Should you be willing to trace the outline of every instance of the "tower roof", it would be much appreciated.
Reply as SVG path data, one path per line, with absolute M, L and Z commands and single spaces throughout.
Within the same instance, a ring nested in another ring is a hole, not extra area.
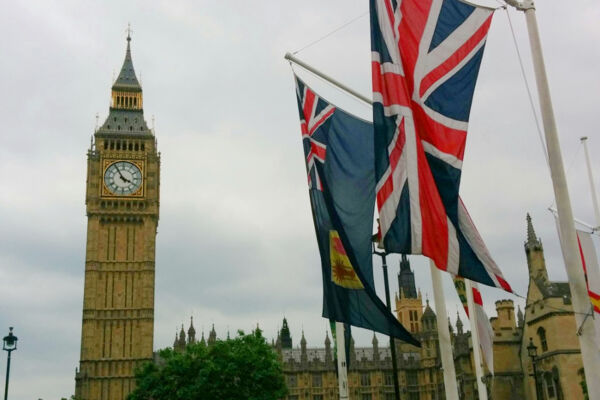
M 127 40 L 127 45 L 125 59 L 118 77 L 112 86 L 111 103 L 108 116 L 102 126 L 97 130 L 96 135 L 112 135 L 117 134 L 131 136 L 152 136 L 153 132 L 148 127 L 144 119 L 143 108 L 143 95 L 141 86 L 136 76 L 133 65 L 131 54 L 130 44 L 131 38 L 128 33 Z
M 130 47 L 131 37 L 128 32 L 127 41 L 127 45 L 125 58 L 119 74 L 116 80 L 112 86 L 113 90 L 138 91 L 142 91 L 141 86 L 136 76 L 134 69 L 132 60 Z
M 400 292 L 400 296 L 406 298 L 417 298 L 417 293 L 415 283 L 414 273 L 410 267 L 410 263 L 406 255 L 402 253 L 402 258 L 400 264 L 400 271 L 398 275 L 398 281 Z
M 427 298 L 426 302 L 426 306 L 424 311 L 422 315 L 422 318 L 423 320 L 428 319 L 436 319 L 436 316 L 429 304 L 429 300 Z

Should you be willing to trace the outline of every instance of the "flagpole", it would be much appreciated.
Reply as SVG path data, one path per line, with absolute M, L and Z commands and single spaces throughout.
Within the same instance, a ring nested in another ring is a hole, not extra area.
M 393 378 L 395 397 L 396 400 L 400 400 L 400 394 L 398 372 L 396 353 L 395 342 L 394 337 L 390 335 L 390 349 L 391 353 L 393 374 Z M 384 280 L 384 284 L 386 299 L 386 304 L 389 311 L 391 312 L 391 304 L 389 291 L 389 287 L 388 270 L 386 260 L 386 252 L 377 252 L 375 249 L 375 245 L 373 242 L 373 254 L 378 255 L 382 258 L 382 265 Z
M 600 400 L 600 380 L 596 377 L 600 369 L 600 359 L 594 323 L 584 319 L 591 309 L 591 305 L 588 294 L 578 247 L 572 211 L 566 178 L 550 94 L 549 86 L 544 63 L 534 4 L 532 0 L 526 0 L 522 3 L 515 0 L 507 0 L 507 3 L 524 12 L 526 19 L 542 117 L 546 142 L 549 163 L 558 213 L 566 267 L 570 287 L 573 309 L 577 326 L 585 376 L 590 400 Z
M 600 210 L 598 202 L 590 160 L 587 145 L 587 137 L 581 137 L 581 142 L 583 144 L 587 167 L 593 206 L 595 215 L 595 227 L 591 230 L 595 231 L 600 229 Z M 600 276 L 600 271 L 598 271 L 598 264 L 594 262 L 590 262 L 587 266 L 588 282 L 593 282 L 595 277 Z M 596 331 L 596 344 L 600 347 L 600 318 L 598 314 L 593 314 Z
M 344 323 L 336 321 L 336 341 L 337 349 L 338 371 L 339 395 L 340 400 L 348 400 L 348 390 L 347 367 L 345 347 L 344 328 Z
M 471 328 L 471 337 L 472 343 L 477 385 L 480 400 L 488 400 L 487 393 L 487 389 L 483 381 L 483 377 L 482 359 L 476 318 L 476 314 L 474 302 L 472 285 L 470 279 L 465 279 L 464 278 L 467 298 L 467 305 L 469 312 L 469 320 Z
M 354 96 L 359 99 L 368 104 L 372 104 L 372 100 L 369 98 L 359 93 L 338 81 L 326 74 L 320 71 L 306 63 L 300 60 L 290 53 L 288 51 L 283 58 L 298 65 L 311 72 L 339 88 Z
M 600 208 L 597 197 L 591 165 L 587 145 L 587 139 L 589 139 L 585 136 L 580 138 L 584 148 L 585 155 L 589 181 L 592 200 L 595 216 L 595 223 L 596 225 L 594 229 L 600 229 Z
M 450 334 L 448 324 L 448 319 L 442 283 L 441 273 L 430 258 L 430 265 L 437 321 L 438 333 L 444 381 L 445 394 L 447 400 L 459 400 L 455 369 L 452 351 Z

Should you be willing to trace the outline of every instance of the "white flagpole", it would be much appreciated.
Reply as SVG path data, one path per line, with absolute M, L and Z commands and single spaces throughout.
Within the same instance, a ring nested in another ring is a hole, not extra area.
M 430 258 L 430 265 L 436 314 L 441 357 L 443 371 L 445 392 L 447 400 L 458 400 L 458 390 L 450 337 L 444 293 L 441 279 L 441 273 Z
M 583 362 L 586 381 L 590 400 L 600 400 L 600 380 L 596 377 L 600 369 L 600 357 L 596 340 L 595 327 L 590 318 L 584 320 L 586 314 L 591 311 L 591 304 L 589 299 L 578 246 L 569 194 L 551 99 L 548 81 L 544 64 L 543 56 L 533 0 L 526 0 L 522 3 L 515 0 L 507 0 L 507 3 L 524 12 L 526 19 L 538 92 L 546 142 L 549 163 L 559 218 L 560 229 L 563 242 L 564 256 L 577 328 Z
M 483 376 L 482 359 L 478 333 L 478 330 L 476 318 L 476 314 L 474 302 L 472 285 L 470 280 L 464 278 L 467 298 L 467 304 L 469 312 L 469 319 L 471 330 L 471 336 L 473 351 L 476 376 L 477 386 L 480 400 L 488 400 L 487 389 L 483 381 Z
M 338 371 L 339 395 L 340 400 L 348 400 L 348 389 L 347 370 L 347 366 L 345 348 L 345 343 L 344 324 L 336 321 L 336 341 L 337 349 Z
M 595 217 L 595 227 L 592 229 L 595 231 L 600 229 L 600 207 L 598 202 L 590 160 L 587 145 L 587 137 L 581 137 L 581 141 L 583 145 L 585 155 L 591 194 Z M 600 272 L 598 268 L 597 258 L 589 261 L 587 267 L 588 271 L 588 282 L 594 282 L 596 277 L 600 276 Z M 600 319 L 598 315 L 594 313 L 594 322 L 596 329 L 596 343 L 600 349 Z M 588 244 L 593 248 L 593 242 Z M 591 255 L 592 258 L 595 255 Z
M 372 100 L 345 85 L 326 74 L 320 71 L 306 63 L 297 58 L 293 55 L 291 53 L 287 52 L 284 57 L 286 59 L 298 65 L 311 72 L 332 84 L 337 87 L 343 90 L 368 104 L 372 104 Z
M 587 145 L 587 137 L 581 137 L 581 141 L 583 145 L 585 155 L 589 181 L 592 200 L 595 216 L 595 225 L 596 223 L 595 229 L 600 228 L 600 208 L 597 197 L 591 165 Z

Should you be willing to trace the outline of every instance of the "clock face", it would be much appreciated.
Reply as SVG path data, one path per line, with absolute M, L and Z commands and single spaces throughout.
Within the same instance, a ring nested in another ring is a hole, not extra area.
M 142 174 L 138 166 L 130 162 L 124 161 L 118 161 L 111 164 L 106 168 L 104 176 L 104 182 L 107 188 L 115 195 L 129 195 L 138 191 L 142 183 Z

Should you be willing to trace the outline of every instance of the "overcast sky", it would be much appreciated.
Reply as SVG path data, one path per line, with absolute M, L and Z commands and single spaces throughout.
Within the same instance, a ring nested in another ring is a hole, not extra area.
M 20 348 L 13 355 L 10 396 L 13 400 L 58 399 L 74 393 L 74 373 L 79 357 L 84 269 L 86 220 L 84 200 L 87 152 L 98 112 L 101 124 L 107 116 L 112 78 L 120 69 L 125 53 L 125 31 L 128 21 L 133 25 L 132 55 L 136 71 L 143 84 L 146 121 L 151 125 L 153 116 L 162 159 L 160 221 L 156 247 L 155 350 L 172 344 L 176 327 L 193 315 L 197 331 L 208 331 L 213 323 L 220 336 L 260 324 L 268 338 L 274 337 L 283 317 L 287 316 L 296 346 L 304 329 L 309 346 L 322 346 L 327 325 L 321 314 L 320 263 L 310 211 L 292 73 L 283 53 L 298 50 L 359 16 L 356 21 L 296 55 L 367 96 L 370 92 L 370 53 L 367 0 L 303 1 L 109 1 L 97 2 L 54 1 L 0 2 L 0 136 L 0 335 L 14 325 Z M 512 39 L 506 12 L 499 9 L 492 23 L 472 110 L 460 194 L 509 283 L 518 293 L 526 294 L 527 270 L 523 248 L 526 212 L 531 212 L 537 234 L 542 237 L 551 280 L 566 280 L 553 219 L 547 209 L 553 202 L 552 186 Z M 576 7 L 557 0 L 539 2 L 538 17 L 575 216 L 592 224 L 593 213 L 579 137 L 587 134 L 597 183 L 600 187 L 600 136 L 597 119 L 600 96 L 600 6 L 597 1 L 579 0 Z M 369 120 L 371 109 L 296 68 L 326 98 Z M 529 81 L 535 91 L 523 14 L 510 12 Z M 423 294 L 432 297 L 427 260 L 416 256 L 410 258 Z M 489 316 L 495 315 L 493 301 L 511 296 L 497 289 L 482 289 Z M 445 275 L 448 310 L 454 322 L 459 302 Z M 392 290 L 397 291 L 398 256 L 389 257 Z M 370 345 L 371 332 L 355 330 L 356 345 Z M 379 294 L 383 298 L 381 270 L 376 260 L 375 273 Z M 6 352 L 0 356 L 0 376 L 5 372 Z

